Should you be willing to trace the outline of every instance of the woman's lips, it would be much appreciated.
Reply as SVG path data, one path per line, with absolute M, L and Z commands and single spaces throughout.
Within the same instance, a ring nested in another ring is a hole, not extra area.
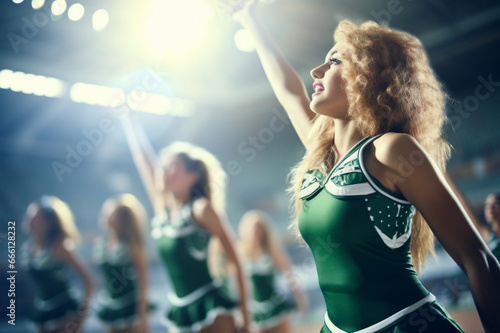
M 326 89 L 324 87 L 322 84 L 315 82 L 313 85 L 313 89 L 315 90 L 315 94 L 314 92 L 313 96 L 319 94 Z

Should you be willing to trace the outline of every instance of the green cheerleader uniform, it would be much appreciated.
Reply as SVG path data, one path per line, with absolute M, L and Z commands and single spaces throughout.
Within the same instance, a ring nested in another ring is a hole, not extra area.
M 499 262 L 500 260 L 500 239 L 494 232 L 490 232 L 490 233 L 487 238 L 486 243 L 487 241 L 488 246 L 492 253 Z
M 337 333 L 353 332 L 364 333 L 385 332 L 404 332 L 408 333 L 425 332 L 463 332 L 459 326 L 437 302 L 434 296 L 426 290 L 419 280 L 411 262 L 410 245 L 412 219 L 415 209 L 405 198 L 390 192 L 367 171 L 363 159 L 363 150 L 378 137 L 367 137 L 356 144 L 334 167 L 326 178 L 317 170 L 310 171 L 305 175 L 299 195 L 303 202 L 299 216 L 299 230 L 312 251 L 316 265 L 320 287 L 324 297 L 327 309 L 322 333 L 332 332 Z
M 23 264 L 27 269 L 33 280 L 37 292 L 34 302 L 34 306 L 31 318 L 32 322 L 41 330 L 52 330 L 56 329 L 70 320 L 76 319 L 80 308 L 80 303 L 70 285 L 71 267 L 65 262 L 53 256 L 50 248 L 41 249 L 38 253 L 32 254 L 33 245 L 29 243 L 24 246 L 25 250 L 23 257 Z
M 251 308 L 253 319 L 257 327 L 262 330 L 271 328 L 275 326 L 289 314 L 294 307 L 292 303 L 277 288 L 275 283 L 276 273 L 272 259 L 269 255 L 265 254 L 255 261 L 250 258 L 246 258 L 244 262 L 247 270 L 250 272 L 253 293 L 252 308 Z
M 104 243 L 99 243 L 95 249 L 95 258 L 103 274 L 105 289 L 99 295 L 99 307 L 97 310 L 97 317 L 107 326 L 116 329 L 124 328 L 134 323 L 138 318 L 138 277 L 136 272 L 128 249 L 126 245 L 121 243 L 114 249 L 107 248 Z
M 168 298 L 170 306 L 163 321 L 171 332 L 196 332 L 212 324 L 216 317 L 222 314 L 230 314 L 237 308 L 237 304 L 220 281 L 213 279 L 209 272 L 207 260 L 207 254 L 210 235 L 207 230 L 199 226 L 192 219 L 192 203 L 188 202 L 174 219 L 170 220 L 166 210 L 154 218 L 152 222 L 152 237 L 156 242 L 160 256 L 171 282 L 173 290 L 168 293 Z

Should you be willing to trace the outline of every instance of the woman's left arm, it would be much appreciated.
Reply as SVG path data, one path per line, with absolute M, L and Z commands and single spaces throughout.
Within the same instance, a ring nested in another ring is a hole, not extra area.
M 208 199 L 197 199 L 193 205 L 193 218 L 199 225 L 205 228 L 214 236 L 218 237 L 229 259 L 233 264 L 235 268 L 240 297 L 241 307 L 244 323 L 244 328 L 245 332 L 249 332 L 251 329 L 251 318 L 248 303 L 248 288 L 246 279 L 243 270 L 240 256 L 236 248 L 236 238 L 226 220 L 220 217 L 211 204 Z
M 289 256 L 286 253 L 284 249 L 280 245 L 282 244 L 277 244 L 272 251 L 271 254 L 276 267 L 283 273 L 288 282 L 298 310 L 299 314 L 304 315 L 307 313 L 308 306 L 307 299 L 305 295 L 298 284 L 295 278 Z
M 408 135 L 391 133 L 385 135 L 378 140 L 380 144 L 375 144 L 374 154 L 375 160 L 379 162 L 382 167 L 385 180 L 389 179 L 407 200 L 412 203 L 425 219 L 440 243 L 460 267 L 468 277 L 472 293 L 477 309 L 486 332 L 500 332 L 500 316 L 498 316 L 498 308 L 500 301 L 500 266 L 487 247 L 447 182 L 442 172 L 415 139 Z
M 138 307 L 140 331 L 145 333 L 149 332 L 148 315 L 147 317 L 148 305 L 148 274 L 147 259 L 146 254 L 143 248 L 136 244 L 131 244 L 129 249 L 132 261 L 138 280 L 138 286 L 139 302 Z
M 92 293 L 94 289 L 94 284 L 89 271 L 88 270 L 74 252 L 72 243 L 66 242 L 55 248 L 55 254 L 62 259 L 69 263 L 70 266 L 75 269 L 75 270 L 82 279 L 85 285 L 85 297 L 84 302 L 80 311 L 78 315 L 78 324 L 77 322 L 78 329 L 74 332 L 79 332 L 79 329 L 82 329 L 83 323 L 87 315 L 89 308 L 90 300 Z

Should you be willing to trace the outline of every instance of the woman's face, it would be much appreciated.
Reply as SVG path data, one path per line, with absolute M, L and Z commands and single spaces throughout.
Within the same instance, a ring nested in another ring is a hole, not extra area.
M 264 234 L 264 230 L 261 224 L 259 223 L 255 223 L 254 226 L 254 236 L 256 241 L 262 241 L 263 236 Z
M 187 171 L 185 163 L 177 156 L 173 156 L 168 159 L 163 168 L 158 169 L 157 173 L 157 182 L 163 185 L 163 189 L 167 189 L 176 193 L 180 192 L 184 192 L 188 190 L 193 186 L 196 181 L 197 177 L 196 173 Z
M 488 222 L 494 224 L 500 224 L 500 201 L 495 195 L 491 194 L 486 198 L 484 210 L 485 217 Z
M 342 59 L 338 59 L 338 53 L 335 45 L 328 53 L 324 63 L 311 71 L 311 75 L 315 82 L 313 85 L 315 92 L 310 103 L 311 110 L 318 114 L 338 119 L 346 116 L 348 108 L 348 100 L 344 88 L 344 82 L 341 76 L 342 64 Z
M 34 205 L 30 205 L 27 210 L 25 215 L 23 224 L 24 224 L 27 231 L 32 234 L 44 235 L 46 232 L 47 224 L 43 215 L 43 211 L 38 206 Z

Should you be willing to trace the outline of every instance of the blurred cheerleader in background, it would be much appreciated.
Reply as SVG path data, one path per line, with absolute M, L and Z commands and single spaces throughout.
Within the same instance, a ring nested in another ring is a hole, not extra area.
M 28 207 L 23 222 L 31 237 L 23 246 L 23 261 L 33 279 L 37 291 L 34 306 L 32 320 L 40 332 L 46 333 L 71 331 L 76 332 L 81 332 L 88 309 L 89 302 L 93 288 L 93 283 L 88 271 L 74 253 L 75 245 L 79 238 L 78 230 L 75 225 L 72 212 L 67 204 L 54 196 L 43 196 L 40 201 L 31 203 Z M 71 286 L 70 280 L 73 269 L 83 281 L 85 286 L 85 297 L 83 301 L 79 301 Z
M 99 308 L 97 314 L 100 320 L 109 328 L 108 333 L 144 333 L 149 332 L 147 313 L 148 308 L 147 295 L 148 288 L 147 273 L 147 257 L 144 242 L 143 227 L 145 223 L 146 216 L 144 208 L 137 198 L 130 194 L 124 194 L 106 200 L 101 209 L 100 222 L 108 231 L 107 238 L 98 244 L 95 249 L 95 255 L 104 277 L 105 288 L 104 293 L 105 297 L 99 297 L 98 303 Z
M 215 237 L 221 244 L 230 261 L 234 264 L 243 320 L 244 332 L 249 331 L 251 322 L 247 305 L 247 288 L 239 256 L 235 248 L 236 241 L 231 229 L 224 216 L 225 190 L 225 174 L 219 162 L 212 154 L 205 150 L 187 143 L 175 143 L 164 149 L 157 158 L 144 133 L 138 126 L 134 126 L 129 118 L 124 118 L 123 122 L 124 128 L 133 157 L 150 198 L 155 214 L 151 227 L 153 238 L 156 242 L 160 256 L 174 289 L 168 295 L 170 305 L 165 320 L 169 332 L 233 333 L 236 329 L 233 313 L 237 308 L 237 304 L 223 284 L 212 276 L 208 263 L 208 249 L 211 238 Z
M 279 239 L 273 231 L 269 217 L 263 211 L 251 210 L 244 214 L 239 225 L 240 248 L 244 259 L 244 266 L 249 274 L 252 282 L 253 300 L 251 309 L 254 321 L 261 333 L 287 333 L 291 331 L 289 315 L 295 306 L 300 313 L 305 314 L 307 310 L 307 303 L 304 295 L 297 284 L 291 269 L 290 260 L 283 248 Z M 276 280 L 278 273 L 282 273 L 287 280 L 296 304 L 291 303 L 278 287 Z

